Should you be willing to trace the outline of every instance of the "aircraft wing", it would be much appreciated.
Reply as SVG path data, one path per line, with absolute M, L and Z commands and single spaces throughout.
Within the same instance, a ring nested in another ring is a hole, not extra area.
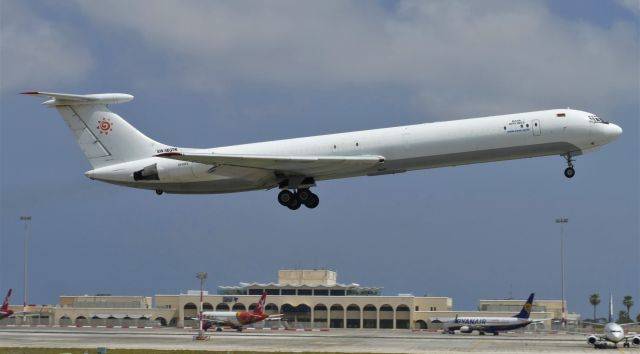
M 640 322 L 632 322 L 634 323 L 629 323 L 620 324 L 618 325 L 622 326 L 636 325 L 640 324 Z
M 346 173 L 362 171 L 383 163 L 385 159 L 381 156 L 366 155 L 354 156 L 291 156 L 224 154 L 212 153 L 193 153 L 167 152 L 155 156 L 216 166 L 226 165 L 231 166 L 269 170 L 280 173 L 286 176 L 292 176 L 296 175 L 307 176 L 320 176 L 337 172 L 342 173 Z
M 531 324 L 538 323 L 543 323 L 547 320 L 541 319 L 531 319 L 529 320 Z

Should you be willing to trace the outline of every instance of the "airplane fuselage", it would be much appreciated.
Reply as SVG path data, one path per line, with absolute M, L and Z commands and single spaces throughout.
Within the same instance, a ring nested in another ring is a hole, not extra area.
M 621 341 L 625 338 L 625 334 L 623 328 L 619 324 L 612 322 L 606 324 L 604 328 L 604 332 L 606 340 L 611 341 L 609 342 L 617 343 Z
M 482 333 L 484 332 L 495 333 L 502 331 L 512 330 L 524 327 L 532 323 L 532 320 L 510 317 L 461 317 L 444 323 L 444 329 L 447 331 L 451 331 L 458 330 L 469 333 L 472 331 L 476 330 Z
M 157 154 L 170 152 L 183 153 L 291 156 L 378 156 L 382 158 L 379 164 L 363 170 L 322 171 L 312 176 L 315 181 L 359 176 L 372 176 L 404 172 L 413 170 L 553 155 L 565 155 L 576 156 L 612 141 L 620 135 L 621 130 L 618 126 L 604 122 L 591 113 L 568 109 L 552 110 L 413 125 L 265 142 L 205 149 L 195 149 L 171 147 L 158 149 Z M 274 188 L 283 179 L 277 172 L 230 165 L 215 166 L 187 161 L 178 161 L 160 157 L 149 157 L 142 159 L 116 164 L 91 170 L 85 174 L 90 178 L 131 187 L 158 190 L 170 193 L 222 193 Z M 151 165 L 157 166 L 157 179 L 135 181 L 133 173 Z
M 239 329 L 243 326 L 264 320 L 269 316 L 262 314 L 258 314 L 247 311 L 208 311 L 202 313 L 202 319 L 206 322 L 210 322 L 219 326 L 228 326 Z

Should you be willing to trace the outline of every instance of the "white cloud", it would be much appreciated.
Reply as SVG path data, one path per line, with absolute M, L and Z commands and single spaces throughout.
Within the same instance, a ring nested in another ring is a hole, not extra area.
M 0 25 L 0 91 L 5 92 L 15 90 L 42 90 L 48 87 L 76 82 L 85 77 L 92 64 L 92 60 L 89 51 L 73 40 L 73 36 L 59 24 L 47 20 L 37 15 L 22 2 L 14 1 L 3 1 Z
M 394 9 L 385 9 L 371 1 L 306 1 L 232 1 L 200 2 L 154 1 L 151 7 L 148 2 L 109 1 L 77 3 L 89 17 L 109 30 L 126 32 L 129 36 L 136 35 L 172 60 L 168 70 L 174 71 L 183 84 L 197 89 L 208 88 L 213 90 L 238 82 L 263 82 L 276 85 L 333 87 L 383 85 L 399 85 L 412 88 L 416 94 L 413 100 L 429 114 L 445 112 L 463 115 L 480 110 L 489 113 L 509 110 L 571 105 L 585 105 L 593 101 L 617 103 L 634 99 L 638 89 L 637 38 L 633 24 L 618 23 L 608 29 L 553 16 L 542 2 L 484 1 L 421 1 L 401 0 Z
M 617 0 L 618 4 L 623 7 L 634 13 L 635 15 L 640 16 L 640 0 Z

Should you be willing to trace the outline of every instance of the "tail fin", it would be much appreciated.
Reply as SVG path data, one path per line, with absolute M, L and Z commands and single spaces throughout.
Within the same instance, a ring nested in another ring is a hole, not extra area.
M 260 314 L 264 313 L 266 298 L 267 295 L 265 291 L 264 290 L 259 301 L 254 311 L 255 314 Z
M 122 118 L 108 109 L 108 105 L 127 102 L 133 99 L 133 95 L 115 93 L 101 94 L 79 95 L 43 92 L 25 92 L 22 94 L 47 97 L 52 99 L 42 103 L 50 107 L 55 107 L 73 132 L 84 154 L 94 168 L 102 167 L 113 164 L 149 157 L 157 154 L 157 150 L 168 147 L 149 138 L 132 126 Z
M 12 293 L 12 289 L 9 289 L 7 294 L 4 300 L 0 309 L 1 312 L 7 312 L 11 295 Z
M 523 306 L 521 310 L 517 315 L 516 315 L 512 317 L 523 319 L 528 319 L 530 316 L 533 301 L 535 293 L 531 293 Z

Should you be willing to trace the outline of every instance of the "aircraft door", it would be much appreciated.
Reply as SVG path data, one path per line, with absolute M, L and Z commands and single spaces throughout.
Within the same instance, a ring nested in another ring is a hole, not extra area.
M 541 135 L 541 131 L 540 120 L 538 119 L 533 119 L 531 125 L 532 123 L 532 131 L 534 136 L 539 136 Z

